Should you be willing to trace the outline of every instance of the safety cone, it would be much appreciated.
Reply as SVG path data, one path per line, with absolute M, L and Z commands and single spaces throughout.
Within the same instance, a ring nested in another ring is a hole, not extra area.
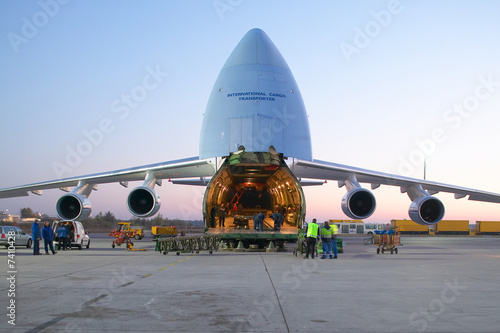
M 273 242 L 274 241 L 270 241 L 268 248 L 266 248 L 266 252 L 277 252 L 277 250 Z
M 240 240 L 236 249 L 235 248 L 235 252 L 245 252 L 245 249 L 242 241 Z

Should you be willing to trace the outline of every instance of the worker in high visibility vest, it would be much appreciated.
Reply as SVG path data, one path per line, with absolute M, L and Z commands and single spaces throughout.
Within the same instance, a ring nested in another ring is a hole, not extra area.
M 334 254 L 333 259 L 337 259 L 338 252 L 336 235 L 338 234 L 338 229 L 337 225 L 333 224 L 331 226 L 333 230 L 332 238 L 332 242 L 333 254 Z M 331 256 L 330 259 L 332 259 Z
M 313 260 L 314 258 L 316 243 L 318 236 L 318 231 L 319 227 L 316 223 L 317 219 L 313 219 L 311 223 L 308 224 L 305 231 L 307 243 L 306 255 L 305 255 L 304 259 L 309 259 L 309 254 L 311 251 L 311 256 Z
M 331 260 L 333 258 L 332 247 L 332 239 L 334 230 L 333 229 L 328 223 L 329 222 L 325 221 L 322 229 L 321 230 L 321 236 L 323 248 L 323 254 L 321 258 L 322 259 L 326 259 L 327 255 L 328 254 Z

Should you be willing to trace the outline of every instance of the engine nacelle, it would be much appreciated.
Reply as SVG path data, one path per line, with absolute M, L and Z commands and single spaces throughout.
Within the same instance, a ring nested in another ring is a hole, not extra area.
M 425 196 L 415 199 L 411 204 L 409 210 L 409 215 L 412 220 L 417 223 L 421 225 L 433 225 L 439 222 L 444 216 L 445 210 L 444 206 L 440 200 L 434 197 L 430 196 Z
M 88 198 L 82 195 L 74 193 L 70 193 L 65 195 L 64 195 L 57 201 L 56 208 L 57 214 L 64 220 L 73 220 L 82 221 L 86 219 L 90 215 L 91 211 L 91 204 Z
M 127 199 L 127 206 L 129 210 L 134 216 L 143 217 L 149 217 L 157 213 L 161 205 L 161 201 L 159 196 L 154 190 L 149 187 L 145 186 L 139 186 L 132 190 L 129 195 Z
M 353 219 L 363 219 L 367 218 L 372 215 L 375 210 L 376 206 L 376 202 L 375 198 L 371 192 L 363 188 L 356 188 L 346 193 L 342 199 L 342 209 L 344 213 L 349 217 Z

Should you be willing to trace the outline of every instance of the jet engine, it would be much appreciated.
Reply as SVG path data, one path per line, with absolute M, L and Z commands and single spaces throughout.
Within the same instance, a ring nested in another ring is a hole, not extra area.
M 159 195 L 151 188 L 147 186 L 139 186 L 132 190 L 128 196 L 127 201 L 127 205 L 130 212 L 134 215 L 140 217 L 149 217 L 157 213 L 160 208 L 161 202 Z
M 439 222 L 444 216 L 445 210 L 444 206 L 440 200 L 434 197 L 430 196 L 424 196 L 418 198 L 411 203 L 409 210 L 409 215 L 412 220 L 417 223 L 421 225 L 433 225 Z
M 375 210 L 376 206 L 376 201 L 373 195 L 370 191 L 360 187 L 358 187 L 347 192 L 342 199 L 342 209 L 345 214 L 349 217 L 355 219 L 363 219 L 367 218 L 372 215 Z
M 86 196 L 80 194 L 74 193 L 71 193 L 64 195 L 57 201 L 56 208 L 58 214 L 62 219 L 67 220 L 72 220 L 83 221 L 90 215 L 91 211 L 91 204 L 89 200 Z

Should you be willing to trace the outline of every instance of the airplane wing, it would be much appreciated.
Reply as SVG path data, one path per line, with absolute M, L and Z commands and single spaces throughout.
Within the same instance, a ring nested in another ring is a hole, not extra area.
M 496 203 L 500 203 L 500 194 L 482 191 L 425 180 L 418 179 L 363 169 L 345 165 L 318 160 L 309 161 L 297 160 L 293 166 L 293 172 L 297 177 L 328 180 L 335 180 L 339 181 L 339 188 L 352 179 L 362 183 L 370 183 L 373 190 L 382 185 L 400 186 L 402 193 L 408 192 L 411 188 L 421 188 L 431 195 L 440 192 L 454 193 L 456 199 L 467 197 L 470 200 Z M 414 200 L 409 191 L 410 198 Z
M 99 184 L 119 182 L 123 186 L 127 187 L 129 181 L 137 181 L 144 180 L 148 177 L 155 180 L 195 177 L 206 177 L 215 175 L 215 164 L 210 160 L 201 160 L 195 157 L 184 159 L 164 162 L 131 168 L 82 176 L 36 183 L 2 189 L 0 189 L 0 198 L 6 198 L 28 196 L 28 191 L 38 195 L 42 195 L 42 190 L 58 188 L 68 192 L 70 187 L 78 186 L 82 182 L 95 187 Z

